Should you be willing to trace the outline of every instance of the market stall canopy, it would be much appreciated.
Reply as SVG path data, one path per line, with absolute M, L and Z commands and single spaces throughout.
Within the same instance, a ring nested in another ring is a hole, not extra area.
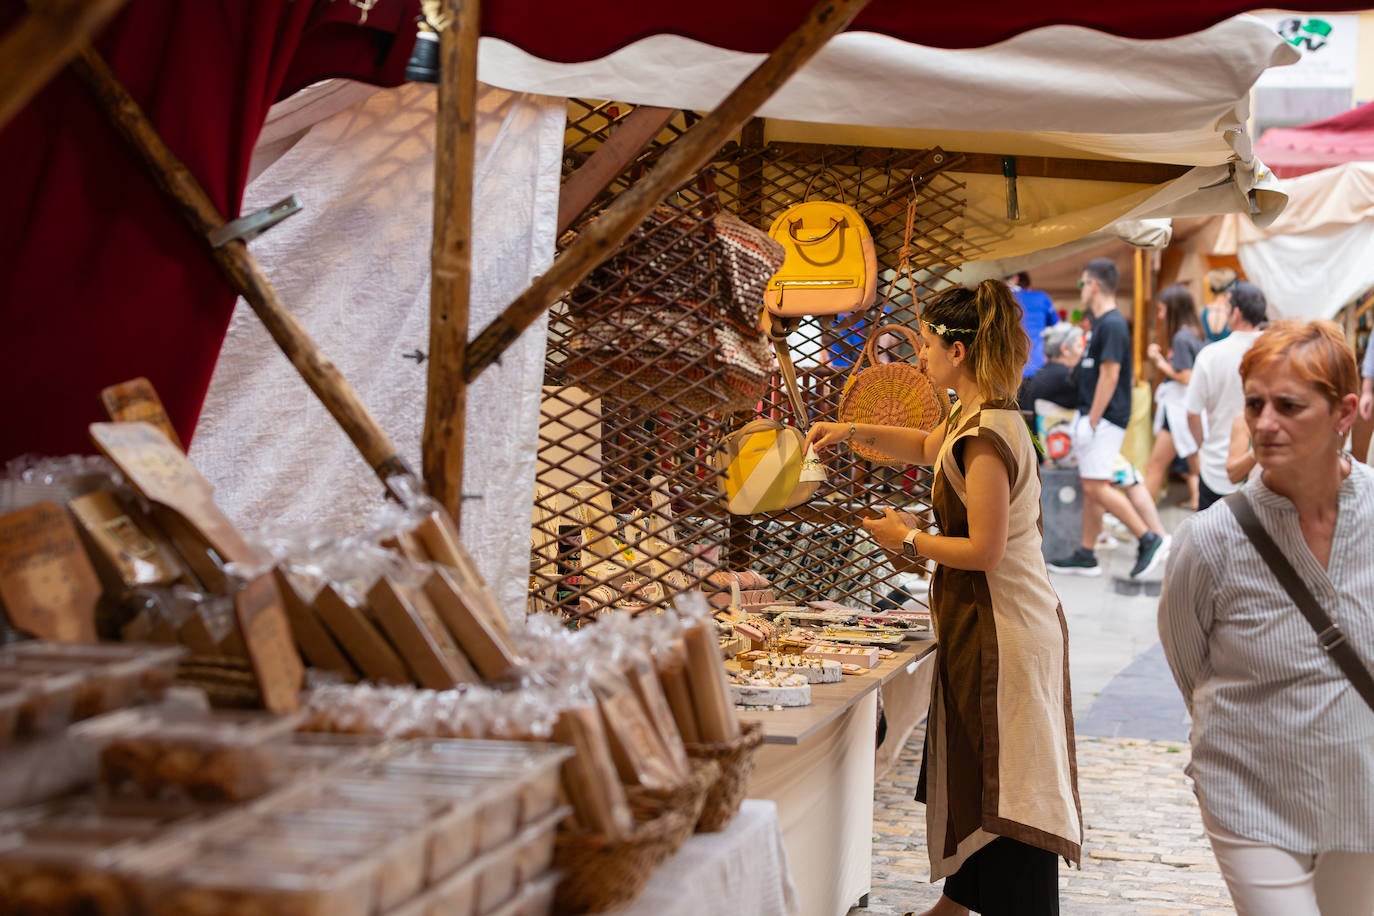
M 69 73 L 58 76 L 0 131 L 0 159 L 7 167 L 0 189 L 0 367 L 0 412 L 6 418 L 0 460 L 26 451 L 53 454 L 87 450 L 86 423 L 100 418 L 97 395 L 102 387 L 145 374 L 161 392 L 181 438 L 189 442 L 234 301 L 234 293 L 169 203 L 109 127 L 79 81 Z M 413 42 L 418 0 L 131 0 L 94 43 L 157 129 L 228 219 L 237 218 L 255 141 L 271 102 L 325 76 L 344 76 L 390 86 L 400 80 Z M 760 53 L 801 21 L 810 0 L 763 4 L 543 3 L 491 0 L 483 6 L 483 30 L 533 52 L 564 59 L 592 59 L 647 34 L 686 34 L 747 52 Z M 1004 2 L 944 6 L 875 0 L 856 26 L 926 45 L 961 46 L 981 44 L 1056 21 L 1145 39 L 1188 33 L 1256 3 L 1171 0 L 1139 7 L 1070 0 L 1038 5 Z M 1078 80 L 1110 87 L 1146 62 L 1133 57 L 1098 60 L 1078 71 Z M 0 0 L 0 34 L 7 34 L 28 10 L 24 0 Z M 884 82 L 882 92 L 902 100 L 921 96 L 921 85 Z M 1109 207 L 1099 226 L 1150 202 L 1144 188 L 1140 201 Z M 1174 73 L 1175 99 L 1192 94 L 1195 75 Z M 991 123 L 1008 124 L 1016 107 L 1004 101 Z M 1335 2 L 1322 9 L 1358 9 L 1360 4 Z M 1204 168 L 1225 169 L 1216 157 Z M 1022 71 L 1032 86 L 1041 76 Z M 1116 101 L 1097 114 L 1109 118 Z M 1053 150 L 1056 133 L 1042 139 Z M 1234 198 L 1233 188 L 1213 191 Z
M 1257 284 L 1267 295 L 1272 311 L 1284 317 L 1329 318 L 1374 285 L 1374 162 L 1351 162 L 1280 182 L 1291 203 L 1281 216 L 1265 228 L 1233 215 L 1225 216 L 1212 253 L 1237 255 L 1248 279 Z
M 1284 203 L 1253 156 L 1246 128 L 1249 89 L 1267 67 L 1295 62 L 1299 55 L 1259 19 L 1238 16 L 1195 34 L 1164 40 L 1125 38 L 1075 26 L 1055 26 L 1024 33 L 987 48 L 949 50 L 918 46 L 884 35 L 849 31 L 835 38 L 761 108 L 766 140 L 941 149 L 1018 158 L 1018 219 L 1007 218 L 1007 184 L 999 167 L 958 176 L 967 183 L 968 208 L 956 227 L 971 248 L 983 253 L 964 277 L 995 275 L 1011 265 L 1065 254 L 1059 248 L 1121 221 L 1133 228 L 1141 220 L 1232 211 L 1250 212 L 1262 224 L 1278 213 Z M 762 55 L 726 50 L 674 35 L 648 37 L 598 60 L 576 63 L 545 61 L 501 40 L 483 38 L 478 77 L 489 84 L 537 93 L 698 110 L 712 109 L 758 62 Z M 1179 169 L 1112 169 L 1111 163 L 1166 163 Z M 1050 159 L 1038 176 L 1027 160 Z
M 1255 146 L 1256 154 L 1281 178 L 1293 178 L 1346 162 L 1359 161 L 1374 161 L 1374 101 L 1356 107 L 1331 118 L 1291 128 L 1272 128 L 1264 132 Z

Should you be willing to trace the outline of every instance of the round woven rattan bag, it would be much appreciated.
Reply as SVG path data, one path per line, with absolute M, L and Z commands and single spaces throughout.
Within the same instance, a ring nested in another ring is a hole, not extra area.
M 885 325 L 872 331 L 841 395 L 837 418 L 842 423 L 864 423 L 932 430 L 948 416 L 950 405 L 947 393 L 939 389 L 925 372 L 910 362 L 877 363 L 875 351 L 877 341 L 887 332 L 901 333 L 911 342 L 918 355 L 924 345 L 917 334 L 902 325 Z M 860 443 L 851 441 L 849 447 L 859 457 L 876 464 L 893 465 L 906 463 Z

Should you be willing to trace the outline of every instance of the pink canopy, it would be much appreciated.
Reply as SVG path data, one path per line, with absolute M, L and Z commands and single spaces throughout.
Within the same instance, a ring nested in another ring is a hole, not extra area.
M 1281 178 L 1291 178 L 1350 161 L 1374 161 L 1374 101 L 1359 106 L 1331 118 L 1292 128 L 1272 128 L 1264 132 L 1255 147 L 1255 154 Z

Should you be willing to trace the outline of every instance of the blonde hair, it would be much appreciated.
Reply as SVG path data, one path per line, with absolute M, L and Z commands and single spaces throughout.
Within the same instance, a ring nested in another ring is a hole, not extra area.
M 1238 279 L 1238 275 L 1236 271 L 1230 268 L 1217 268 L 1207 272 L 1205 276 L 1205 282 L 1209 291 L 1214 295 L 1219 295 L 1228 291 Z
M 985 401 L 1015 400 L 1029 355 L 1029 340 L 1022 326 L 1022 309 L 1006 285 L 1000 280 L 988 279 L 975 288 L 957 287 L 938 293 L 925 303 L 921 317 L 929 329 L 949 345 L 958 340 L 967 347 L 967 364 Z

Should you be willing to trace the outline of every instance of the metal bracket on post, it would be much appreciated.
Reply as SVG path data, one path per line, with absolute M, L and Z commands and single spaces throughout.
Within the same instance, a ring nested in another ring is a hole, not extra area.
M 297 195 L 293 194 L 288 197 L 272 205 L 229 222 L 208 233 L 207 238 L 213 248 L 219 248 L 231 241 L 238 239 L 246 243 L 302 209 L 302 205 Z

